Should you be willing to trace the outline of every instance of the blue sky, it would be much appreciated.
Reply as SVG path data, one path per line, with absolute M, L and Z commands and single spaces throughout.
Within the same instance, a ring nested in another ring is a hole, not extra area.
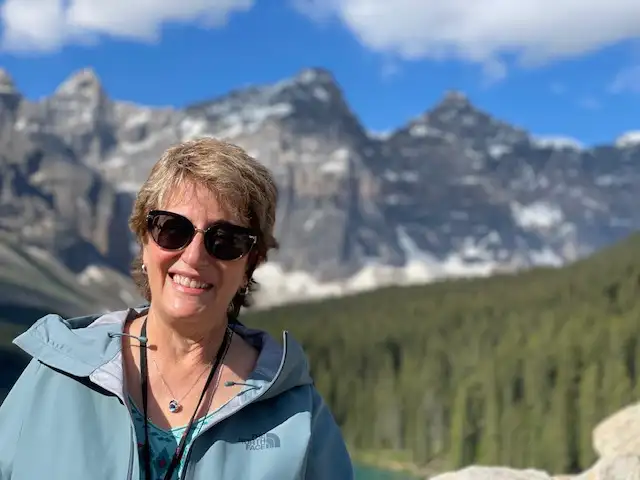
M 448 89 L 463 90 L 477 106 L 537 134 L 571 136 L 587 144 L 610 142 L 625 131 L 640 129 L 640 0 L 521 0 L 517 2 L 501 0 L 394 0 L 152 0 L 6 0 L 0 2 L 1 40 L 0 63 L 13 76 L 19 89 L 31 99 L 49 94 L 71 73 L 88 65 L 95 69 L 111 97 L 153 105 L 183 105 L 219 95 L 243 85 L 273 82 L 295 74 L 304 67 L 319 66 L 333 71 L 350 104 L 367 128 L 382 132 L 400 125 L 434 105 Z

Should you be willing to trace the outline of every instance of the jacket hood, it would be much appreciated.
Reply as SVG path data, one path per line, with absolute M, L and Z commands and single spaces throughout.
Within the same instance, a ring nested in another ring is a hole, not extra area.
M 77 377 L 89 377 L 93 382 L 124 399 L 124 379 L 121 343 L 125 323 L 148 311 L 148 305 L 127 310 L 67 319 L 55 314 L 46 315 L 38 320 L 26 331 L 12 342 L 35 359 L 66 374 Z M 308 362 L 302 348 L 287 331 L 283 332 L 282 346 L 265 331 L 249 328 L 240 323 L 234 323 L 229 326 L 260 352 L 256 366 L 244 385 L 252 391 L 251 397 L 262 400 L 271 398 L 298 386 L 312 384 Z

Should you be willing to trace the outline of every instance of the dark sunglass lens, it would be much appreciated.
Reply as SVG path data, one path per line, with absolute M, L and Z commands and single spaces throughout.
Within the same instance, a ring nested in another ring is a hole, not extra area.
M 221 260 L 235 260 L 247 254 L 253 245 L 252 237 L 248 234 L 243 232 L 236 232 L 231 228 L 219 227 L 210 231 L 205 240 L 207 249 L 211 255 Z
M 172 250 L 183 248 L 191 240 L 193 233 L 193 226 L 186 218 L 176 215 L 166 214 L 157 214 L 151 217 L 150 226 L 149 230 L 154 241 L 161 247 L 165 249 Z

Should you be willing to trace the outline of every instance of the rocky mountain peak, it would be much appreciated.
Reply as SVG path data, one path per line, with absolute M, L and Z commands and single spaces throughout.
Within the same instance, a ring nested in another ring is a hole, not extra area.
M 303 84 L 327 84 L 336 85 L 337 82 L 333 74 L 328 70 L 321 67 L 315 67 L 311 68 L 307 68 L 300 70 L 293 79 L 296 82 Z
M 449 106 L 470 106 L 471 103 L 468 97 L 464 92 L 457 90 L 449 90 L 444 93 L 440 103 Z
M 346 104 L 341 90 L 332 74 L 327 70 L 320 68 L 308 68 L 300 71 L 296 76 L 273 84 L 253 85 L 243 89 L 234 90 L 223 96 L 188 106 L 185 110 L 191 114 L 204 114 L 210 117 L 226 114 L 233 110 L 235 114 L 240 110 L 255 112 L 259 110 L 265 114 L 265 109 L 280 112 L 280 116 L 298 109 L 306 109 L 310 103 L 321 104 Z
M 444 94 L 442 98 L 434 107 L 419 118 L 417 123 L 421 124 L 430 129 L 452 135 L 456 138 L 467 141 L 476 147 L 482 148 L 495 143 L 511 145 L 529 139 L 528 133 L 519 128 L 497 119 L 474 105 L 465 93 L 455 90 L 450 90 Z
M 4 69 L 0 68 L 0 95 L 19 95 L 20 93 L 17 88 L 14 81 L 13 77 Z
M 461 118 L 465 115 L 477 115 L 485 113 L 472 104 L 472 103 L 467 95 L 460 91 L 455 90 L 451 90 L 446 92 L 430 111 L 427 113 L 429 117 L 452 118 Z
M 314 134 L 326 129 L 333 130 L 344 128 L 352 131 L 361 129 L 333 75 L 323 68 L 309 68 L 300 71 L 296 76 L 271 84 L 255 85 L 242 89 L 237 89 L 217 98 L 188 106 L 185 111 L 191 117 L 205 119 L 208 124 L 208 130 L 218 136 L 228 138 L 238 138 L 254 132 L 268 124 L 284 126 L 300 134 Z
M 302 108 L 306 105 L 314 104 L 322 109 L 334 106 L 340 107 L 346 104 L 341 88 L 332 73 L 325 69 L 321 68 L 308 68 L 300 71 L 292 78 L 279 82 L 275 85 L 266 87 L 266 91 L 277 98 L 288 102 Z
M 54 96 L 59 97 L 81 97 L 88 100 L 96 100 L 106 96 L 100 80 L 95 71 L 91 68 L 84 68 L 75 72 L 66 79 L 56 90 Z

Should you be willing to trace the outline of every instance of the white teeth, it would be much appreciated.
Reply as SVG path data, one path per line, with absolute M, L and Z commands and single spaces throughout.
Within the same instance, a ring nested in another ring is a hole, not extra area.
M 207 283 L 199 282 L 193 279 L 178 274 L 174 274 L 173 279 L 174 282 L 180 285 L 191 288 L 199 288 L 203 289 L 211 287 L 213 285 Z

